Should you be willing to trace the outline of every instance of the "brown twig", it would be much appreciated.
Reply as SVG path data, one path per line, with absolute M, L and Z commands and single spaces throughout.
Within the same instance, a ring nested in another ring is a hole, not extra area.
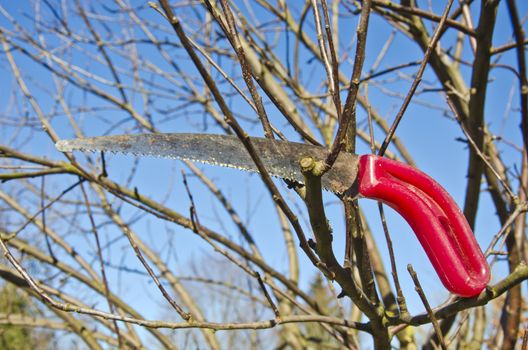
M 314 315 L 303 315 L 285 316 L 278 320 L 270 320 L 257 322 L 235 323 L 223 323 L 190 321 L 177 323 L 178 322 L 155 321 L 133 318 L 135 317 L 120 316 L 86 307 L 80 307 L 74 304 L 58 302 L 51 297 L 27 272 L 12 255 L 4 240 L 0 238 L 0 246 L 6 259 L 13 265 L 23 280 L 27 283 L 30 288 L 36 292 L 43 302 L 63 311 L 72 312 L 99 317 L 110 320 L 115 320 L 130 323 L 149 328 L 184 329 L 191 328 L 204 328 L 216 330 L 257 329 L 264 329 L 273 328 L 279 324 L 314 322 L 331 324 L 349 328 L 354 328 L 369 332 L 371 327 L 363 323 L 349 322 L 351 321 L 326 316 Z
M 125 234 L 127 238 L 137 257 L 146 270 L 150 277 L 159 289 L 163 296 L 180 316 L 182 318 L 186 321 L 191 322 L 194 316 L 188 312 L 184 311 L 182 307 L 172 298 L 163 285 L 152 269 L 140 250 L 135 241 L 128 228 L 124 226 L 120 228 Z
M 92 210 L 88 196 L 84 187 L 82 183 L 80 185 L 81 192 L 85 202 L 87 213 L 96 244 L 96 253 L 99 260 L 101 275 L 101 279 L 103 283 L 103 288 L 107 301 L 110 313 L 115 313 L 115 308 L 110 295 L 110 291 L 103 258 L 102 253 L 98 230 L 93 216 Z M 118 341 L 119 346 L 122 347 L 123 345 L 123 341 L 119 327 L 116 320 L 113 320 L 114 329 L 113 330 L 116 334 Z
M 355 122 L 356 102 L 363 65 L 365 58 L 366 40 L 367 36 L 371 5 L 371 0 L 365 0 L 362 5 L 360 18 L 357 30 L 357 41 L 355 59 L 347 97 L 343 109 L 341 118 L 339 121 L 337 133 L 332 144 L 331 150 L 325 162 L 325 171 L 329 170 L 335 162 L 344 143 L 348 128 L 351 128 L 350 132 L 355 135 Z
M 279 310 L 275 304 L 275 303 L 271 297 L 259 273 L 255 271 L 257 280 L 260 287 L 276 318 L 280 318 L 281 316 Z
M 500 54 L 507 51 L 518 47 L 519 45 L 517 41 L 509 43 L 508 43 L 501 46 L 497 47 L 491 49 L 490 52 L 491 55 L 495 55 Z M 526 39 L 520 44 L 523 46 L 524 46 L 528 45 L 528 39 Z
M 263 181 L 270 192 L 272 198 L 281 208 L 296 231 L 301 247 L 315 266 L 318 266 L 318 260 L 309 246 L 302 229 L 295 215 L 287 205 L 284 199 L 276 187 L 255 150 L 247 134 L 235 119 L 217 87 L 215 82 L 206 70 L 198 57 L 184 32 L 179 21 L 173 12 L 167 0 L 160 0 L 160 3 L 167 17 L 175 32 L 181 41 L 189 56 L 213 95 L 220 108 L 224 114 L 227 122 L 241 141 L 255 163 L 258 170 Z
M 55 255 L 52 248 L 49 235 L 48 236 L 48 231 L 46 221 L 46 209 L 42 209 L 46 206 L 44 205 L 45 201 L 45 176 L 42 176 L 41 181 L 41 191 L 40 195 L 41 201 L 40 199 L 41 218 L 42 226 L 45 237 L 46 246 L 49 254 L 55 262 L 58 260 Z
M 399 282 L 399 278 L 396 266 L 396 261 L 393 248 L 392 242 L 386 221 L 382 202 L 378 202 L 378 209 L 387 246 L 389 254 L 391 269 L 391 273 L 395 285 L 397 296 L 397 301 L 399 308 L 400 313 L 404 315 L 408 315 L 408 311 L 404 295 Z M 369 130 L 370 142 L 371 153 L 375 155 L 376 151 L 374 132 L 372 120 L 372 115 L 370 112 L 370 108 L 368 108 L 368 126 Z M 368 99 L 368 94 L 366 94 L 366 98 Z
M 87 16 L 84 9 L 81 5 L 81 1 L 77 0 L 76 3 L 79 13 L 89 31 L 93 37 L 96 43 L 98 49 L 105 61 L 106 65 L 109 69 L 115 81 L 116 88 L 117 88 L 125 104 L 128 104 L 129 102 L 122 84 L 121 80 L 113 63 L 109 55 L 108 54 L 104 43 L 101 39 L 97 31 L 95 30 Z
M 435 316 L 437 320 L 447 318 L 461 311 L 475 307 L 485 305 L 490 301 L 497 298 L 503 294 L 509 291 L 512 287 L 517 285 L 528 279 L 528 266 L 522 261 L 509 275 L 494 285 L 488 287 L 477 296 L 470 298 L 458 298 L 454 301 L 439 307 L 433 310 Z M 430 316 L 426 313 L 405 318 L 398 320 L 391 321 L 392 324 L 400 322 L 415 326 L 425 324 L 431 322 Z
M 9 236 L 3 239 L 8 240 L 15 237 L 22 231 L 38 216 L 44 211 L 49 208 L 62 198 L 65 195 L 79 185 L 85 180 L 81 178 L 76 182 L 68 187 L 46 205 L 41 207 L 37 212 L 33 215 L 19 228 L 15 231 L 9 234 Z
M 252 68 L 250 73 L 254 74 L 253 78 L 257 81 L 259 85 L 264 91 L 275 107 L 279 110 L 289 123 L 299 134 L 303 138 L 310 143 L 316 145 L 321 144 L 315 139 L 310 131 L 306 126 L 303 120 L 299 117 L 298 112 L 296 107 L 287 96 L 281 85 L 277 84 L 270 73 L 271 67 L 267 64 L 263 64 L 254 51 L 250 51 L 250 44 L 242 38 L 239 38 L 245 49 L 248 61 Z M 205 4 L 212 15 L 222 28 L 226 27 L 223 18 L 212 2 L 205 0 Z M 222 30 L 227 31 L 227 29 Z
M 501 183 L 509 198 L 511 203 L 514 203 L 518 201 L 517 196 L 513 193 L 508 184 L 506 179 L 501 176 L 488 160 L 466 128 L 466 127 L 452 101 L 448 94 L 446 97 L 446 101 L 454 115 L 460 126 L 467 140 L 471 146 L 474 151 L 492 172 Z
M 412 265 L 408 264 L 407 268 L 412 278 L 415 285 L 415 289 L 423 303 L 425 307 L 437 336 L 441 347 L 443 350 L 447 350 L 446 344 L 445 344 L 441 329 L 439 324 L 424 293 L 416 273 L 412 267 Z
M 257 90 L 253 81 L 253 73 L 247 59 L 246 54 L 241 43 L 233 14 L 226 0 L 221 0 L 221 2 L 227 24 L 227 29 L 225 32 L 229 40 L 237 55 L 242 72 L 242 76 L 250 92 L 260 120 L 264 130 L 264 135 L 268 138 L 273 138 L 273 131 L 267 115 L 260 95 Z
M 381 156 L 383 156 L 391 141 L 400 122 L 403 117 L 408 106 L 417 88 L 421 81 L 430 57 L 438 42 L 439 41 L 451 7 L 453 3 L 453 0 L 449 0 L 448 3 L 444 9 L 442 16 L 436 29 L 425 51 L 422 61 L 411 86 L 394 120 L 378 153 Z
M 334 85 L 332 91 L 333 91 L 332 95 L 334 102 L 338 119 L 339 121 L 341 118 L 341 103 L 339 83 L 339 61 L 337 55 L 337 49 L 334 43 L 334 34 L 330 25 L 330 21 L 329 16 L 326 0 L 321 0 L 325 22 L 325 30 L 328 43 L 329 51 L 332 59 L 331 64 L 331 68 L 332 78 Z M 333 29 L 336 33 L 339 28 L 335 27 Z M 334 16 L 335 19 L 339 16 Z
M 246 272 L 257 279 L 257 281 L 262 290 L 265 297 L 274 313 L 276 317 L 280 317 L 279 312 L 276 306 L 268 292 L 262 279 L 259 273 L 251 269 L 246 265 L 239 262 L 235 259 L 226 251 L 220 248 L 205 235 L 203 234 L 200 223 L 193 197 L 188 184 L 187 178 L 184 172 L 182 170 L 183 183 L 186 190 L 187 195 L 190 202 L 190 209 L 189 207 L 191 221 L 193 225 L 193 231 L 199 235 L 207 241 L 215 250 L 219 252 Z
M 520 99 L 521 109 L 521 128 L 525 150 L 528 153 L 528 83 L 526 63 L 526 57 L 524 45 L 525 37 L 522 25 L 519 16 L 516 3 L 514 0 L 507 0 L 508 11 L 512 25 L 514 34 L 516 41 L 516 49 L 519 72 L 519 89 L 521 97 Z
M 438 16 L 433 13 L 422 10 L 417 7 L 404 6 L 392 1 L 386 1 L 374 0 L 373 3 L 374 7 L 378 8 L 387 8 L 393 11 L 405 14 L 410 14 L 436 22 L 440 23 L 443 19 L 443 16 Z M 476 36 L 475 32 L 472 28 L 463 25 L 459 22 L 451 18 L 445 19 L 446 26 L 454 28 L 465 34 L 472 36 Z
M 323 23 L 320 13 L 319 5 L 317 0 L 311 0 L 311 7 L 312 7 L 315 26 L 320 53 L 325 70 L 327 79 L 327 84 L 330 96 L 334 97 L 334 94 L 340 90 L 335 91 L 335 83 L 332 65 L 334 63 L 329 60 L 328 54 L 328 49 L 326 43 L 327 40 L 331 40 L 331 38 L 325 37 L 325 33 L 323 31 Z
M 508 235 L 511 231 L 511 225 L 517 218 L 520 214 L 528 210 L 528 203 L 522 202 L 517 204 L 515 208 L 508 218 L 504 223 L 501 228 L 493 238 L 485 252 L 485 256 L 489 256 L 499 240 L 500 239 L 506 240 Z
M 394 283 L 397 295 L 397 300 L 399 308 L 401 314 L 405 315 L 409 313 L 408 312 L 406 301 L 399 281 L 399 278 L 396 266 L 396 260 L 391 239 L 386 220 L 382 203 L 378 202 L 378 208 L 387 245 L 387 249 L 388 249 L 391 268 L 391 273 Z

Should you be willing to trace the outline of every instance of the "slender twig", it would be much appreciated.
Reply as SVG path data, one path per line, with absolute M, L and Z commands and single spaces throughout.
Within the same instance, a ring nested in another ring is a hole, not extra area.
M 45 206 L 44 204 L 45 200 L 45 176 L 42 176 L 41 181 L 41 193 L 40 195 L 41 199 L 40 203 L 41 213 L 42 213 L 41 218 L 42 226 L 45 237 L 46 246 L 48 250 L 48 252 L 51 258 L 55 261 L 57 261 L 57 259 L 53 251 L 51 244 L 46 223 L 46 214 L 45 216 L 46 210 L 42 208 L 46 207 Z
M 511 225 L 520 214 L 528 210 L 528 203 L 524 202 L 518 204 L 508 218 L 501 228 L 493 238 L 485 252 L 485 256 L 489 256 L 492 252 L 495 246 L 501 237 L 505 240 L 505 236 L 510 233 Z
M 259 118 L 263 127 L 265 136 L 268 138 L 273 138 L 273 131 L 263 104 L 261 96 L 259 94 L 253 81 L 253 74 L 244 50 L 241 43 L 233 14 L 226 0 L 221 0 L 222 7 L 224 11 L 228 29 L 225 33 L 229 39 L 237 55 L 242 72 L 242 76 L 251 95 Z
M 524 45 L 525 39 L 524 31 L 519 16 L 516 3 L 514 0 L 507 0 L 508 11 L 512 25 L 516 42 L 516 49 L 519 72 L 519 89 L 521 96 L 520 102 L 521 106 L 521 128 L 525 150 L 528 150 L 528 83 L 526 61 L 526 57 Z
M 320 13 L 318 2 L 317 0 L 311 0 L 312 7 L 318 43 L 323 65 L 324 66 L 328 82 L 327 84 L 331 97 L 334 93 L 334 87 L 335 87 L 333 71 L 331 62 L 328 56 L 328 50 L 326 44 L 325 35 L 323 31 L 323 27 L 322 20 Z
M 454 298 L 454 301 L 441 306 L 433 310 L 435 316 L 437 320 L 444 319 L 456 314 L 461 311 L 480 306 L 485 305 L 490 301 L 497 298 L 503 294 L 509 291 L 512 287 L 517 285 L 528 279 L 528 266 L 522 261 L 509 275 L 494 285 L 488 287 L 477 296 L 470 298 Z M 428 313 L 423 314 L 407 317 L 403 317 L 399 320 L 391 320 L 391 323 L 396 324 L 400 322 L 415 326 L 432 322 Z
M 469 133 L 464 123 L 461 119 L 448 93 L 446 96 L 447 105 L 448 104 L 460 126 L 467 140 L 470 144 L 473 150 L 477 153 L 480 158 L 492 172 L 500 182 L 508 195 L 509 198 L 512 204 L 513 203 L 517 202 L 517 197 L 510 188 L 507 183 L 506 179 L 501 176 L 489 161 L 488 159 L 479 148 L 473 138 Z
M 182 318 L 187 321 L 191 321 L 193 319 L 193 315 L 191 313 L 184 311 L 182 307 L 172 298 L 163 285 L 143 255 L 143 254 L 137 245 L 130 231 L 124 224 L 121 228 L 123 232 L 126 236 L 138 259 L 144 267 L 148 273 L 150 277 L 154 282 L 164 297 L 174 309 L 180 316 Z
M 11 180 L 20 179 L 34 178 L 43 177 L 46 175 L 60 174 L 64 174 L 64 170 L 60 168 L 50 168 L 45 170 L 30 172 L 24 172 L 6 173 L 0 174 L 0 182 L 6 182 Z
M 352 128 L 351 132 L 355 135 L 355 107 L 359 88 L 362 69 L 365 58 L 366 41 L 368 30 L 368 25 L 370 16 L 371 0 L 365 0 L 362 4 L 361 13 L 357 30 L 357 40 L 356 51 L 352 74 L 348 91 L 341 118 L 339 121 L 337 133 L 330 152 L 325 162 L 325 171 L 329 170 L 335 162 L 344 143 L 348 128 Z
M 382 202 L 378 202 L 378 209 L 386 242 L 390 260 L 391 269 L 391 273 L 395 285 L 397 296 L 397 300 L 399 308 L 400 313 L 405 315 L 408 314 L 408 311 L 405 298 L 399 282 L 399 278 L 396 265 L 396 261 L 391 238 L 388 228 Z M 376 149 L 373 125 L 372 120 L 372 114 L 370 113 L 371 109 L 368 107 L 368 124 L 370 139 L 370 143 L 371 153 L 374 154 L 376 153 Z M 368 100 L 368 83 L 365 96 Z
M 444 9 L 441 19 L 428 45 L 423 57 L 422 61 L 411 86 L 394 120 L 378 153 L 381 157 L 385 153 L 406 110 L 417 88 L 421 81 L 429 60 L 438 42 L 439 41 L 451 7 L 453 3 L 453 0 L 449 0 L 448 3 Z
M 389 68 L 381 70 L 377 72 L 372 72 L 368 75 L 362 78 L 360 82 L 361 83 L 363 83 L 375 78 L 379 77 L 392 72 L 401 70 L 401 69 L 415 66 L 420 65 L 421 61 L 413 61 L 411 62 L 404 63 L 397 65 L 393 66 Z
M 415 285 L 415 289 L 423 303 L 425 307 L 437 336 L 442 350 L 447 350 L 447 349 L 441 329 L 437 319 L 436 318 L 424 293 L 416 273 L 410 264 L 407 267 L 407 268 L 412 278 Z
M 270 305 L 276 317 L 280 317 L 279 312 L 276 306 L 268 292 L 262 279 L 259 273 L 249 268 L 250 267 L 239 262 L 230 254 L 226 251 L 222 249 L 217 245 L 213 242 L 205 235 L 203 233 L 192 194 L 189 187 L 188 183 L 187 178 L 184 172 L 182 171 L 183 182 L 190 204 L 189 208 L 191 221 L 193 226 L 193 231 L 199 235 L 207 241 L 215 250 L 219 252 L 232 262 L 243 269 L 246 272 L 257 279 L 258 283 L 261 288 L 266 299 Z
M 260 287 L 276 318 L 280 318 L 280 315 L 279 310 L 275 304 L 275 303 L 271 297 L 262 279 L 262 278 L 258 272 L 254 272 L 256 273 L 257 280 Z
M 102 255 L 102 251 L 100 242 L 98 230 L 94 219 L 92 210 L 88 196 L 84 187 L 82 183 L 80 185 L 81 192 L 84 199 L 87 212 L 92 231 L 96 244 L 96 253 L 99 260 L 101 275 L 101 277 L 103 284 L 104 293 L 106 297 L 110 312 L 113 313 L 115 312 L 115 308 L 110 295 L 110 291 L 106 274 L 106 271 L 104 267 L 104 260 Z M 120 330 L 117 324 L 117 320 L 113 320 L 114 331 L 116 334 L 120 348 L 123 346 L 123 341 Z
M 194 47 L 196 49 L 202 54 L 209 64 L 215 68 L 222 76 L 225 80 L 226 79 L 229 83 L 237 92 L 248 104 L 256 113 L 257 109 L 254 102 L 250 100 L 250 99 L 235 82 L 222 68 L 217 61 L 212 58 L 206 51 L 191 38 L 188 39 Z
M 393 30 L 390 35 L 385 42 L 382 48 L 376 58 L 374 62 L 371 66 L 369 71 L 371 73 L 377 70 L 383 59 L 384 59 L 396 36 L 396 30 Z M 362 82 L 366 79 L 364 78 L 363 77 Z M 370 77 L 372 77 L 371 74 Z
M 15 268 L 20 275 L 28 284 L 31 289 L 35 291 L 44 302 L 62 311 L 71 312 L 99 317 L 105 319 L 126 322 L 150 328 L 184 329 L 191 328 L 205 328 L 217 330 L 254 329 L 265 329 L 272 328 L 280 324 L 314 322 L 331 324 L 370 332 L 370 327 L 363 323 L 359 323 L 332 317 L 316 315 L 304 315 L 284 316 L 277 320 L 270 320 L 257 322 L 237 323 L 223 323 L 190 321 L 177 323 L 175 322 L 153 321 L 124 316 L 120 316 L 94 309 L 85 307 L 81 307 L 68 303 L 62 303 L 55 300 L 39 286 L 39 283 L 34 280 L 13 256 L 5 243 L 4 239 L 0 239 L 0 247 L 3 251 L 4 256 Z
M 373 3 L 375 8 L 387 8 L 391 10 L 396 12 L 400 12 L 406 14 L 416 15 L 416 16 L 440 23 L 443 19 L 443 16 L 439 16 L 430 12 L 425 11 L 417 7 L 402 6 L 393 1 L 388 1 L 374 0 Z M 472 37 L 476 36 L 475 31 L 471 28 L 462 24 L 459 22 L 448 17 L 445 21 L 447 26 L 452 27 Z
M 406 301 L 400 284 L 397 269 L 396 260 L 393 248 L 392 242 L 386 221 L 386 218 L 384 212 L 383 204 L 378 201 L 378 208 L 381 220 L 382 226 L 386 241 L 387 247 L 389 254 L 390 263 L 391 267 L 391 272 L 396 290 L 397 296 L 397 300 L 399 308 L 401 314 L 407 314 L 408 312 Z
M 520 44 L 516 41 L 511 43 L 505 44 L 501 46 L 493 48 L 490 51 L 490 55 L 495 55 L 500 54 L 507 51 L 518 47 L 519 45 Z M 528 39 L 525 39 L 521 44 L 521 46 L 525 46 L 528 45 Z
M 294 228 L 298 238 L 299 238 L 301 247 L 315 266 L 318 266 L 318 259 L 310 248 L 303 231 L 296 217 L 284 200 L 263 164 L 247 134 L 239 124 L 228 107 L 214 80 L 209 74 L 194 51 L 178 19 L 174 14 L 167 0 L 160 0 L 160 3 L 169 21 L 201 76 L 213 95 L 217 103 L 224 114 L 227 122 L 241 141 L 251 157 L 255 164 L 263 181 L 268 189 L 273 199 L 280 207 L 286 215 Z
M 65 195 L 86 180 L 82 178 L 64 190 L 57 196 L 46 205 L 41 207 L 37 212 L 33 215 L 19 228 L 15 231 L 11 233 L 3 239 L 8 240 L 15 237 L 31 223 L 38 216 L 44 211 L 49 208 L 62 198 Z
M 325 22 L 325 30 L 329 49 L 332 61 L 331 60 L 332 78 L 333 82 L 332 95 L 337 114 L 338 120 L 341 119 L 341 103 L 339 83 L 339 61 L 337 57 L 337 49 L 334 43 L 334 34 L 330 25 L 330 21 L 329 16 L 326 0 L 321 0 Z M 333 31 L 337 32 L 338 28 L 334 25 Z M 333 16 L 337 20 L 338 16 Z
M 129 104 L 123 85 L 115 67 L 109 55 L 108 54 L 104 43 L 101 39 L 97 31 L 93 27 L 84 9 L 79 0 L 77 0 L 76 3 L 78 11 L 92 36 L 94 37 L 97 47 L 99 51 L 103 57 L 106 63 L 106 65 L 109 69 L 115 81 L 116 88 L 117 88 L 125 104 Z

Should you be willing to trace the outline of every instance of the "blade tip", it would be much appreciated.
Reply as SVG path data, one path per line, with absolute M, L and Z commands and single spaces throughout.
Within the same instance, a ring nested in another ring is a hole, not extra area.
M 55 143 L 55 145 L 56 149 L 62 152 L 71 152 L 73 149 L 70 140 L 60 140 Z

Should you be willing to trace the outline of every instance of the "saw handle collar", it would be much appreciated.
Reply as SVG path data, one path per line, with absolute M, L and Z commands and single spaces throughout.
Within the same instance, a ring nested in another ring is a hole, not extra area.
M 463 214 L 453 199 L 439 184 L 426 174 L 412 167 L 399 162 L 373 155 L 361 155 L 359 163 L 358 183 L 360 196 L 381 201 L 396 210 L 408 223 L 415 233 L 444 286 L 450 291 L 462 297 L 471 297 L 480 293 L 486 286 L 490 278 L 489 267 L 469 225 Z

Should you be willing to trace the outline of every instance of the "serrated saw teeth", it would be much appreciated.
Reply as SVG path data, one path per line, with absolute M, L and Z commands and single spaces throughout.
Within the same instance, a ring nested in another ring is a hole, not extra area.
M 57 149 L 64 152 L 79 150 L 93 152 L 101 151 L 106 152 L 128 154 L 136 156 L 147 156 L 186 160 L 258 173 L 258 169 L 244 146 L 238 138 L 233 136 L 202 134 L 141 134 L 137 135 L 119 135 L 57 141 Z M 304 179 L 300 171 L 298 163 L 301 156 L 308 154 L 316 159 L 325 159 L 329 153 L 326 148 L 298 143 L 256 138 L 250 139 L 264 166 L 272 177 L 285 179 L 302 184 Z M 323 188 L 338 194 L 344 194 L 353 182 L 356 173 L 342 170 L 356 168 L 357 156 L 342 152 L 333 167 L 322 179 Z

